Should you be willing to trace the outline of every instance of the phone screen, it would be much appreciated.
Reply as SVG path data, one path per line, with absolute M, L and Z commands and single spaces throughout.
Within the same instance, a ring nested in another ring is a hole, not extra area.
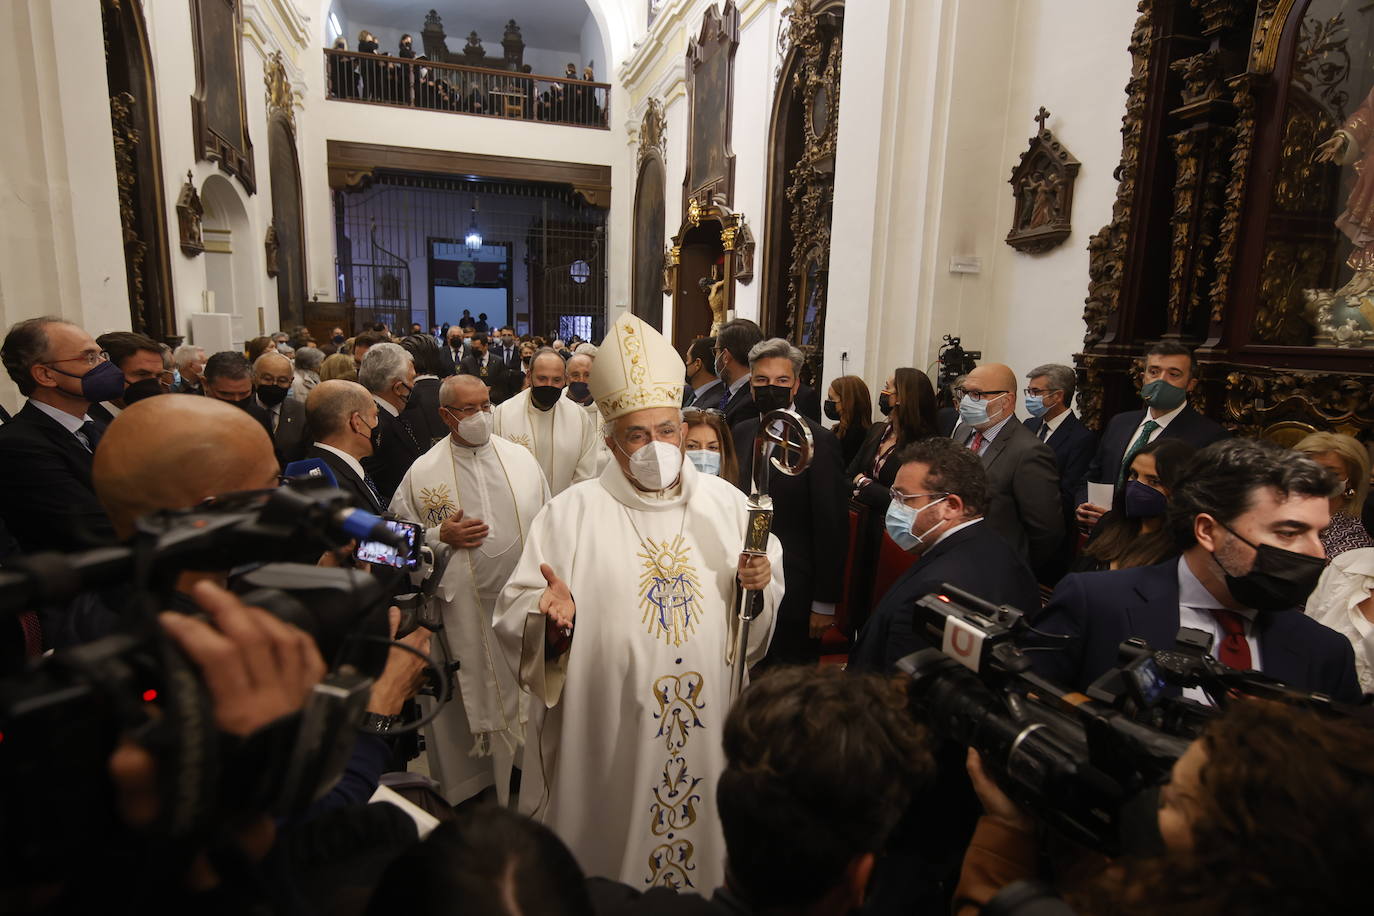
M 355 553 L 357 560 L 396 568 L 413 569 L 418 565 L 418 553 L 417 546 L 420 528 L 418 524 L 392 519 L 385 519 L 388 527 L 404 536 L 408 546 L 404 551 L 378 541 L 368 540 L 360 542 Z

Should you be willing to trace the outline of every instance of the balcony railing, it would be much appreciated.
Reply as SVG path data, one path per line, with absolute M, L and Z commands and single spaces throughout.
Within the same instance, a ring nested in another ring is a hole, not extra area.
M 332 99 L 593 128 L 608 129 L 610 84 L 518 73 L 396 57 L 324 49 L 328 97 Z

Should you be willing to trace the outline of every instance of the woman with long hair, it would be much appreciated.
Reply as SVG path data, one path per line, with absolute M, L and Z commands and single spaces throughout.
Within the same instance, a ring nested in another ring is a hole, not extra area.
M 854 459 L 863 445 L 872 422 L 872 405 L 870 392 L 865 382 L 857 376 L 843 376 L 834 380 L 830 385 L 823 408 L 825 416 L 837 424 L 830 428 L 840 442 L 843 461 L 847 467 Z
M 879 396 L 879 410 L 888 419 L 873 424 L 846 472 L 852 483 L 852 502 L 861 508 L 861 524 L 856 528 L 852 552 L 849 600 L 851 630 L 857 630 L 866 619 L 873 600 L 881 596 L 872 594 L 884 532 L 884 520 L 891 498 L 890 491 L 900 465 L 896 457 L 903 447 L 914 441 L 937 434 L 934 388 L 928 376 L 918 368 L 898 368 L 886 381 Z
M 739 469 L 732 436 L 723 414 L 715 409 L 685 408 L 682 413 L 686 429 L 686 454 L 698 471 L 720 477 L 733 485 L 739 485 Z
M 1103 515 L 1073 566 L 1076 572 L 1145 566 L 1160 563 L 1179 552 L 1165 520 L 1165 513 L 1172 490 L 1181 478 L 1184 468 L 1196 451 L 1194 446 L 1177 438 L 1159 438 L 1145 446 L 1133 457 L 1125 486 L 1115 493 L 1111 510 Z

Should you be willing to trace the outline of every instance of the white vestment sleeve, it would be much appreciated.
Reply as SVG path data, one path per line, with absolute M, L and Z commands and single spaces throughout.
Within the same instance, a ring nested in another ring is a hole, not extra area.
M 763 658 L 769 646 L 775 626 L 778 607 L 785 593 L 785 583 L 783 575 L 783 554 L 780 542 L 776 535 L 770 534 L 767 553 L 771 569 L 771 581 L 763 591 L 764 607 L 758 618 L 752 622 L 748 642 L 748 663 L 751 667 Z
M 565 652 L 556 658 L 546 660 L 545 616 L 539 611 L 539 602 L 547 583 L 540 570 L 541 564 L 548 563 L 559 577 L 569 577 L 571 557 L 561 557 L 556 547 L 557 538 L 566 536 L 550 518 L 550 507 L 546 506 L 535 518 L 519 562 L 501 594 L 495 612 L 495 628 L 502 649 L 512 669 L 517 672 L 520 684 L 549 709 L 557 704 L 566 678 L 569 652 Z
M 573 484 L 599 476 L 601 466 L 598 460 L 598 442 L 604 442 L 596 425 L 587 411 L 579 408 L 577 412 L 582 420 L 581 450 L 572 477 Z

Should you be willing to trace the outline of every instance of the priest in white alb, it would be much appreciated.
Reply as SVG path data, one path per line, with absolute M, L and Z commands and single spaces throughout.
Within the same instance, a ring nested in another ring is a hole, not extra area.
M 746 657 L 752 662 L 764 655 L 783 588 L 781 547 L 770 537 L 766 556 L 742 556 L 748 516 L 745 496 L 721 478 L 702 475 L 684 457 L 684 432 L 680 408 L 685 365 L 666 339 L 636 316 L 618 318 L 601 347 L 590 386 L 606 420 L 605 440 L 614 457 L 599 477 L 557 495 L 536 519 L 523 554 L 498 604 L 496 632 L 532 701 L 519 806 L 550 827 L 569 845 L 586 873 L 618 879 L 640 889 L 663 886 L 709 893 L 723 883 L 724 846 L 715 803 L 716 784 L 725 764 L 721 734 L 729 706 L 731 613 L 736 584 L 763 594 L 763 610 L 752 626 Z
M 402 480 L 390 505 L 390 512 L 426 527 L 425 541 L 434 551 L 440 577 L 435 596 L 441 605 L 444 628 L 435 636 L 449 658 L 458 660 L 455 695 L 431 724 L 427 738 L 430 770 L 450 804 L 460 803 L 493 784 L 503 805 L 508 799 L 512 767 L 524 737 L 521 696 L 513 668 L 502 653 L 493 632 L 493 613 L 499 596 L 524 549 L 532 522 L 551 496 L 541 470 L 527 450 L 491 435 L 490 389 L 475 375 L 447 377 L 440 389 L 438 412 L 451 433 L 417 460 Z
M 545 348 L 534 353 L 527 377 L 528 387 L 499 405 L 493 413 L 493 434 L 527 448 L 533 454 L 543 471 L 552 493 L 557 495 L 573 484 L 596 476 L 599 432 L 587 411 L 563 396 L 568 379 L 563 358 L 553 350 Z

